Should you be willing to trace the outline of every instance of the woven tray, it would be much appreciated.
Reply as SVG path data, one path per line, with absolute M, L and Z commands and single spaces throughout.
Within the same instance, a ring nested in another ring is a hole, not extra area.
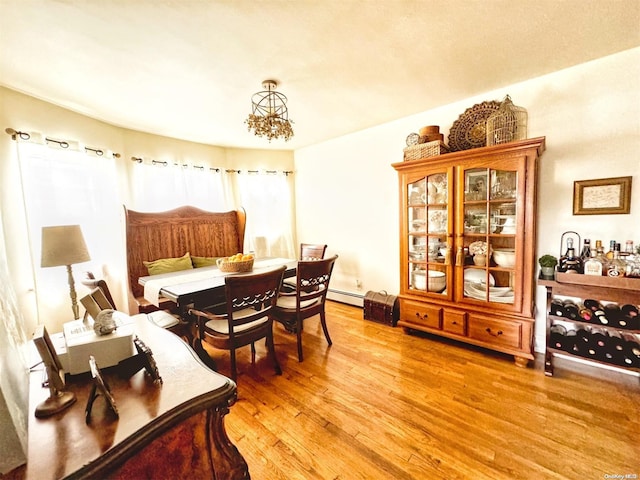
M 448 147 L 440 140 L 425 143 L 409 146 L 404 149 L 404 161 L 409 161 L 429 157 L 437 156 L 445 153 L 449 153 Z
M 247 261 L 232 262 L 226 261 L 225 257 L 217 260 L 217 265 L 219 269 L 223 272 L 228 273 L 240 273 L 249 272 L 253 270 L 254 259 L 246 260 Z

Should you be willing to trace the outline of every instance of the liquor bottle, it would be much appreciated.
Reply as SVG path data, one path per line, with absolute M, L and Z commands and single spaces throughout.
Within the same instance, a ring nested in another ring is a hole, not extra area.
M 620 251 L 620 244 L 616 243 L 614 247 L 614 254 L 613 258 L 609 261 L 606 267 L 607 276 L 612 277 L 624 277 L 626 273 L 626 263 L 619 257 Z
M 570 273 L 583 273 L 583 263 L 580 257 L 576 256 L 572 238 L 567 238 L 567 250 L 565 254 L 559 259 L 558 270 L 559 272 Z
M 585 262 L 591 258 L 591 252 L 590 239 L 584 239 L 583 242 L 583 247 L 580 256 L 584 263 Z
M 607 251 L 605 255 L 607 259 L 608 260 L 609 260 L 613 259 L 616 242 L 615 240 L 610 240 L 610 246 L 608 251 Z
M 584 262 L 584 274 L 587 275 L 602 276 L 603 265 L 602 262 L 598 260 L 596 256 L 597 252 L 593 249 L 590 253 L 590 258 Z

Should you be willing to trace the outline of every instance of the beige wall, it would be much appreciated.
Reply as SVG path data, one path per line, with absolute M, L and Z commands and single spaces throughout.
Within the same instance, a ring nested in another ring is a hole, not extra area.
M 320 241 L 328 243 L 330 253 L 338 253 L 340 258 L 336 265 L 332 288 L 363 294 L 369 290 L 385 290 L 396 295 L 399 287 L 398 200 L 397 174 L 389 164 L 402 161 L 406 135 L 426 125 L 439 125 L 446 138 L 451 125 L 467 108 L 487 100 L 501 100 L 508 93 L 516 105 L 525 107 L 528 112 L 528 137 L 545 136 L 547 149 L 541 160 L 539 191 L 538 252 L 560 255 L 560 239 L 563 232 L 572 230 L 580 233 L 583 238 L 624 241 L 630 239 L 640 245 L 640 105 L 640 47 L 622 53 L 480 95 L 393 122 L 296 151 L 296 208 L 305 215 L 298 215 L 298 237 L 300 241 Z M 633 176 L 631 215 L 573 216 L 571 211 L 574 180 L 605 178 L 618 176 Z M 538 316 L 536 328 L 536 345 L 538 350 L 544 347 L 544 288 L 537 288 Z M 356 279 L 362 282 L 361 289 L 356 289 Z
M 22 131 L 36 131 L 56 139 L 74 140 L 88 146 L 101 148 L 120 153 L 119 167 L 123 175 L 123 193 L 129 190 L 127 171 L 133 163 L 129 160 L 133 156 L 159 160 L 172 160 L 192 164 L 225 168 L 293 170 L 293 152 L 283 150 L 248 150 L 218 147 L 179 140 L 126 129 L 96 120 L 6 88 L 0 87 L 0 120 L 3 130 L 8 127 Z M 33 291 L 33 278 L 25 224 L 22 205 L 16 146 L 9 135 L 1 134 L 0 139 L 0 175 L 2 187 L 0 191 L 0 205 L 5 232 L 8 263 L 19 305 L 25 316 L 25 333 L 30 337 L 37 322 Z M 61 330 L 62 323 L 69 320 L 68 290 L 65 272 L 61 271 L 60 295 L 63 300 L 60 312 L 48 312 L 47 319 L 41 319 L 51 333 Z M 114 275 L 111 287 L 114 291 L 115 302 L 123 309 L 126 304 L 124 282 L 118 282 L 119 275 Z M 99 258 L 92 259 L 93 269 L 100 271 L 101 266 Z M 76 275 L 76 282 L 79 277 L 80 269 Z

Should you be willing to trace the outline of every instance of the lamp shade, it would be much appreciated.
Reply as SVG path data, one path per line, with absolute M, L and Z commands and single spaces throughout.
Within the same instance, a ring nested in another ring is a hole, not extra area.
M 75 264 L 89 261 L 90 257 L 79 225 L 67 225 L 63 226 L 42 227 L 42 246 L 41 267 L 50 267 Z

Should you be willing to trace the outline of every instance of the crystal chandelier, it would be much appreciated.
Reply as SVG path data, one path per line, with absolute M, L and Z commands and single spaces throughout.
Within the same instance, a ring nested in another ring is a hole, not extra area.
M 255 135 L 260 137 L 266 136 L 269 142 L 273 139 L 277 139 L 281 137 L 286 141 L 290 140 L 293 135 L 292 122 L 288 118 L 288 110 L 286 105 L 287 99 L 285 95 L 275 91 L 278 83 L 272 80 L 264 80 L 261 86 L 266 90 L 255 93 L 252 97 L 252 112 L 245 121 L 248 126 L 248 131 L 253 130 Z

